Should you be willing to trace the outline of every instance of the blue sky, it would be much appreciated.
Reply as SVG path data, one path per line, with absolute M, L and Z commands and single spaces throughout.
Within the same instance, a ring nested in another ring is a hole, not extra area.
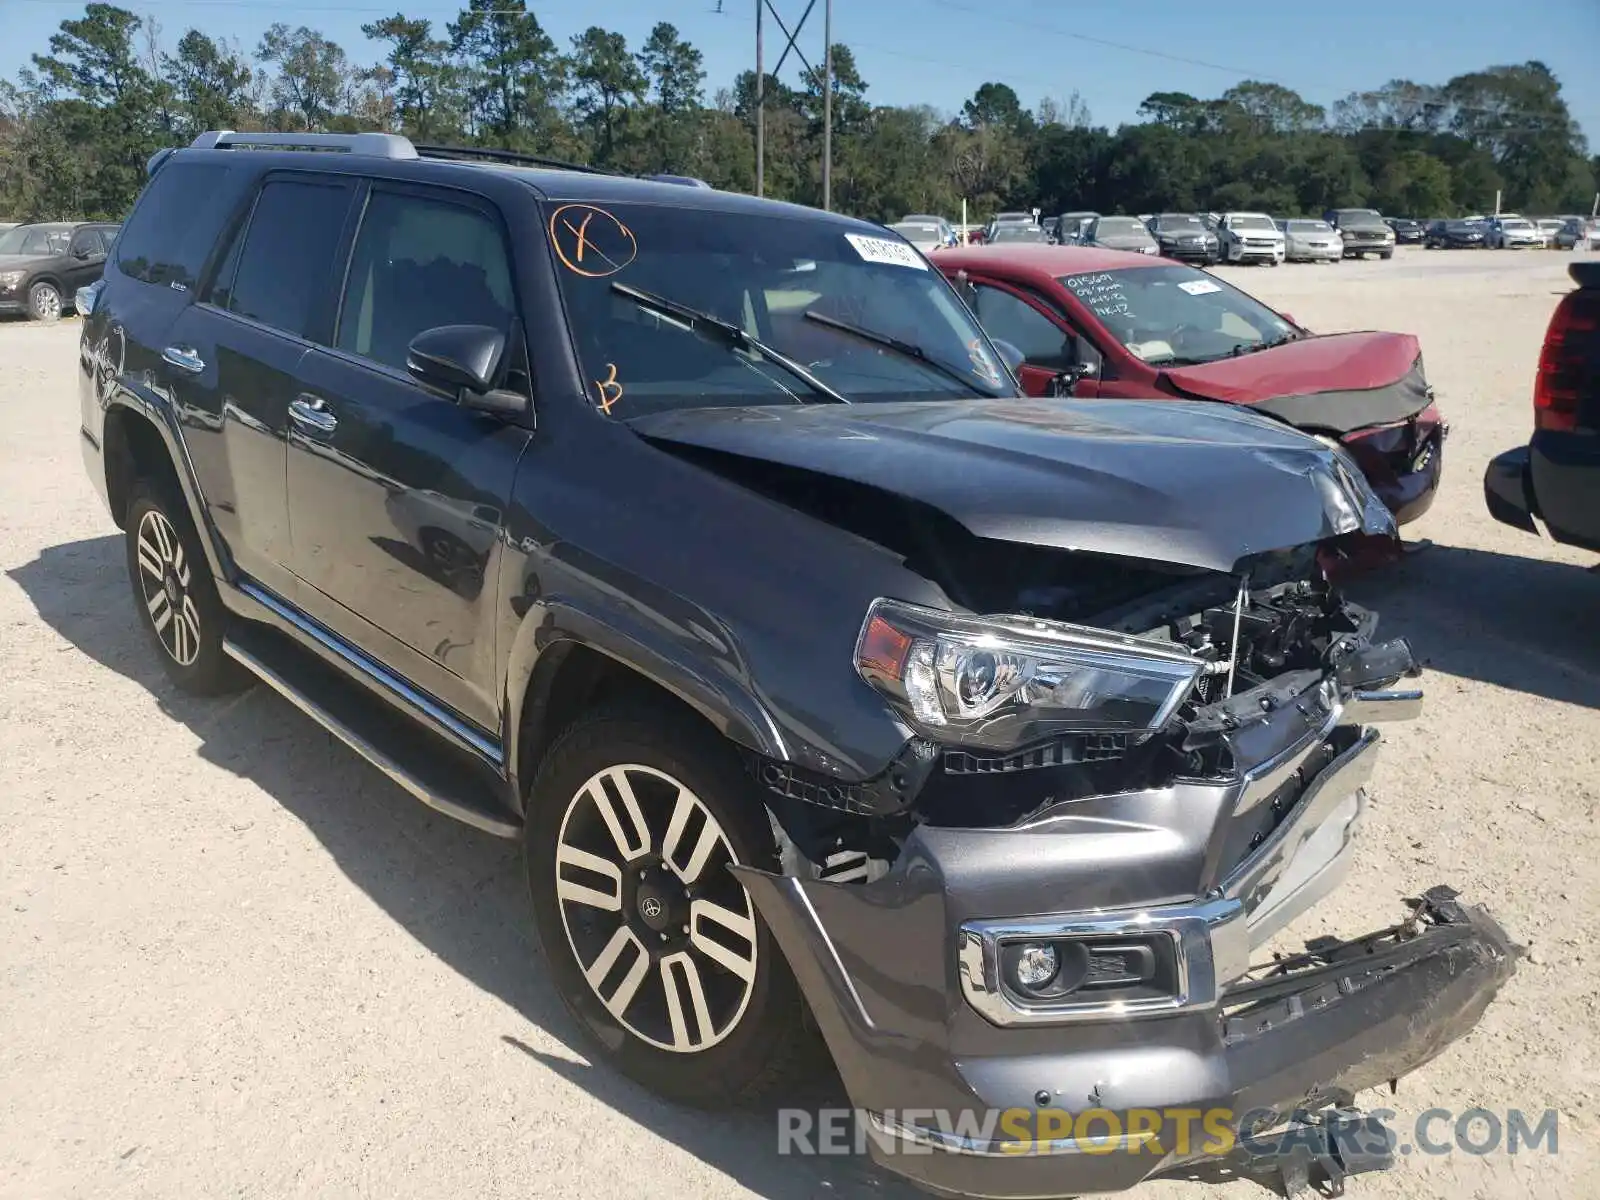
M 1076 0 L 1070 5 L 998 4 L 993 0 L 834 0 L 834 40 L 851 44 L 875 103 L 926 103 L 952 111 L 986 79 L 1008 82 L 1030 106 L 1043 96 L 1080 92 L 1098 124 L 1133 120 L 1139 102 L 1153 90 L 1179 90 L 1212 97 L 1243 78 L 1271 79 L 1323 104 L 1397 77 L 1432 83 L 1490 64 L 1543 59 L 1562 80 L 1569 105 L 1591 139 L 1600 144 L 1600 0 L 1409 0 L 1341 0 L 1332 4 L 1287 4 L 1280 0 L 1138 0 Z M 313 26 L 339 43 L 359 62 L 375 58 L 377 49 L 360 35 L 360 25 L 397 11 L 432 18 L 439 30 L 462 6 L 454 0 L 384 3 L 380 0 L 337 0 L 252 3 L 247 0 L 119 0 L 126 8 L 156 17 L 168 46 L 192 26 L 252 47 L 272 19 Z M 715 0 L 533 0 L 530 6 L 560 43 L 592 23 L 622 32 L 637 46 L 656 20 L 669 20 L 705 54 L 709 91 L 727 84 L 739 70 L 753 66 L 755 0 L 725 0 L 718 15 Z M 12 79 L 64 19 L 82 14 L 82 0 L 0 0 L 5 36 L 0 42 L 0 75 Z M 819 60 L 823 35 L 820 0 L 799 40 L 807 56 Z M 804 0 L 773 0 L 790 28 L 805 8 Z M 769 68 L 784 39 L 770 17 L 766 25 Z M 1142 53 L 1088 39 L 1144 48 Z

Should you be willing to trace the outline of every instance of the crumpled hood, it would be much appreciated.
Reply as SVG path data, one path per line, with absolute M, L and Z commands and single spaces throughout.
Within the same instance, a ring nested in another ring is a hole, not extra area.
M 1306 337 L 1280 346 L 1196 366 L 1166 369 L 1161 376 L 1181 395 L 1255 407 L 1297 427 L 1341 434 L 1367 427 L 1406 420 L 1427 408 L 1433 396 L 1422 372 L 1418 339 L 1409 333 L 1357 332 Z
M 979 537 L 1225 571 L 1247 555 L 1288 548 L 1351 532 L 1393 534 L 1393 520 L 1347 455 L 1268 418 L 1211 405 L 1178 402 L 977 399 L 967 400 L 685 410 L 644 416 L 629 422 L 634 431 L 659 444 L 697 448 L 850 480 L 938 509 Z

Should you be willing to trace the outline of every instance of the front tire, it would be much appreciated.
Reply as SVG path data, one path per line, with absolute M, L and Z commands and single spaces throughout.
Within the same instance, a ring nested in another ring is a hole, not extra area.
M 818 1042 L 807 1026 L 801 990 L 747 891 L 727 868 L 731 863 L 778 871 L 777 851 L 764 807 L 730 746 L 708 729 L 666 707 L 634 706 L 601 710 L 571 725 L 545 757 L 529 794 L 524 854 L 537 929 L 549 971 L 567 1006 L 602 1058 L 639 1083 L 675 1101 L 706 1108 L 749 1104 L 804 1075 L 819 1058 Z
M 30 287 L 28 295 L 28 311 L 31 319 L 38 322 L 52 324 L 60 320 L 63 307 L 61 294 L 54 284 L 41 281 Z
M 165 673 L 183 691 L 198 695 L 221 695 L 248 687 L 251 679 L 221 648 L 228 618 L 192 524 L 180 502 L 149 481 L 139 481 L 127 508 L 124 521 L 127 568 L 141 625 L 155 644 Z

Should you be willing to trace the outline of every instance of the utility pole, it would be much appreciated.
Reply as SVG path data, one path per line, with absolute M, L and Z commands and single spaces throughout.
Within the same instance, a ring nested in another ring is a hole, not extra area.
M 755 0 L 756 6 L 756 193 L 758 197 L 764 196 L 764 72 L 763 49 L 763 9 L 767 0 Z
M 832 0 L 825 0 L 824 25 L 825 52 L 824 81 L 824 129 L 822 175 L 823 195 L 823 209 L 831 212 L 831 159 L 832 125 L 833 69 L 831 27 Z

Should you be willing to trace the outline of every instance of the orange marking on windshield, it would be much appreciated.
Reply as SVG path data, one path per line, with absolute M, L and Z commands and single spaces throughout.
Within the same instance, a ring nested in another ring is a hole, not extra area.
M 595 381 L 599 395 L 600 405 L 603 413 L 609 415 L 611 409 L 622 397 L 624 393 L 623 387 L 617 380 L 617 367 L 611 363 L 606 363 L 609 372 L 608 379 Z
M 553 247 L 562 265 L 574 273 L 586 278 L 603 278 L 616 274 L 632 263 L 638 252 L 638 244 L 634 233 L 614 214 L 602 208 L 583 204 L 568 204 L 558 208 L 551 214 L 548 227 Z

